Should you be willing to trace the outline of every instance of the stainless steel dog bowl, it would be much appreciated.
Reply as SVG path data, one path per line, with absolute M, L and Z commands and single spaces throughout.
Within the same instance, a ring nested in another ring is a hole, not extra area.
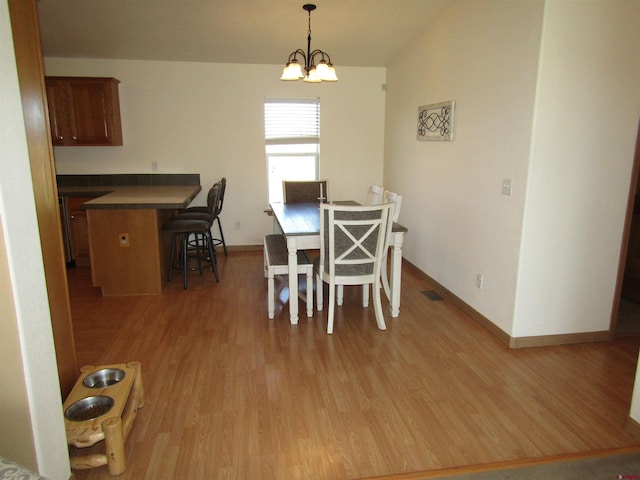
M 65 412 L 65 417 L 72 421 L 84 421 L 94 419 L 110 411 L 114 404 L 113 398 L 106 396 L 90 396 L 76 402 L 68 407 Z
M 115 368 L 107 368 L 98 370 L 86 376 L 83 381 L 84 386 L 88 388 L 103 388 L 117 383 L 124 379 L 125 375 L 125 371 Z

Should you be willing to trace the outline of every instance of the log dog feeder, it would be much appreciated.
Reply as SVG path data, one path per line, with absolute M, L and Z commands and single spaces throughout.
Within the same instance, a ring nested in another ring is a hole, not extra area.
M 81 449 L 91 447 L 104 440 L 105 454 L 77 455 L 70 455 L 71 468 L 81 470 L 107 465 L 111 476 L 121 475 L 126 469 L 125 443 L 138 409 L 144 405 L 144 397 L 140 362 L 135 361 L 124 364 L 97 366 L 85 366 L 81 368 L 81 375 L 63 405 L 64 411 L 67 443 Z

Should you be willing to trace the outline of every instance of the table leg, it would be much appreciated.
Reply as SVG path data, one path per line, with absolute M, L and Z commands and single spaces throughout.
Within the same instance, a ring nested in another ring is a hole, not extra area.
M 295 236 L 287 236 L 289 280 L 289 299 L 290 321 L 292 325 L 296 325 L 298 322 L 298 285 L 297 262 L 297 240 Z
M 394 318 L 399 316 L 400 303 L 401 283 L 402 251 L 403 233 L 394 233 L 392 237 L 391 259 L 390 266 L 390 312 L 392 317 Z

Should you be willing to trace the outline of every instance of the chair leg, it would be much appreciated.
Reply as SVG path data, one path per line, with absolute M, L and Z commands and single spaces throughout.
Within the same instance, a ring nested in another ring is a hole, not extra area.
M 274 275 L 273 271 L 267 268 L 268 292 L 268 318 L 273 320 L 275 312 L 275 294 Z
M 363 284 L 362 287 L 362 304 L 363 308 L 364 308 L 368 307 L 369 303 L 369 284 Z
M 221 238 L 221 242 L 223 246 L 224 255 L 227 256 L 227 250 L 225 241 L 221 225 L 221 222 L 219 216 L 216 217 L 216 218 L 220 233 Z
M 175 257 L 176 234 L 174 233 L 172 236 L 171 247 L 171 251 L 169 261 L 168 281 L 172 281 L 172 273 L 174 265 Z
M 377 323 L 379 330 L 386 330 L 386 326 L 383 313 L 381 301 L 381 297 L 380 293 L 381 287 L 379 277 L 372 286 L 373 293 L 374 299 L 374 309 Z
M 328 319 L 327 334 L 333 334 L 334 316 L 336 297 L 336 286 L 333 282 L 329 284 L 329 304 Z
M 324 283 L 319 273 L 316 276 L 316 290 L 317 306 L 317 310 L 322 312 L 323 308 L 323 299 L 324 287 Z
M 205 235 L 210 257 L 211 258 L 212 270 L 215 276 L 216 282 L 219 282 L 219 276 L 217 266 L 217 260 L 216 253 L 215 249 L 213 245 L 213 239 L 209 230 Z
M 337 304 L 338 306 L 342 306 L 343 305 L 344 295 L 344 285 L 339 285 L 335 287 L 337 288 Z
M 307 313 L 307 317 L 313 317 L 313 269 L 308 267 L 306 274 L 306 299 Z
M 203 234 L 195 233 L 194 235 L 196 250 L 196 256 L 199 274 L 202 275 L 203 270 L 202 265 L 203 263 L 202 258 L 202 254 L 203 254 L 202 250 L 205 246 L 205 239 Z M 202 237 L 199 236 L 202 235 Z
M 187 289 L 188 281 L 188 239 L 189 235 L 186 233 L 182 233 L 182 249 L 181 253 L 182 259 L 182 265 L 183 269 L 184 277 L 183 283 L 184 289 Z
M 381 264 L 381 269 L 382 285 L 384 289 L 386 295 L 389 300 L 391 299 L 389 280 L 387 269 L 387 259 L 388 255 L 386 251 Z
M 268 271 L 268 269 L 267 248 L 265 243 L 263 250 L 264 254 L 263 265 L 263 269 L 264 277 L 266 280 L 269 276 Z

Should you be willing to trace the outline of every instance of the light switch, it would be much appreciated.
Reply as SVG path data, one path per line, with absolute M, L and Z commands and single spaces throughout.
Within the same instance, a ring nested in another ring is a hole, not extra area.
M 512 179 L 508 178 L 504 178 L 502 184 L 502 194 L 504 195 L 511 196 L 512 194 Z

